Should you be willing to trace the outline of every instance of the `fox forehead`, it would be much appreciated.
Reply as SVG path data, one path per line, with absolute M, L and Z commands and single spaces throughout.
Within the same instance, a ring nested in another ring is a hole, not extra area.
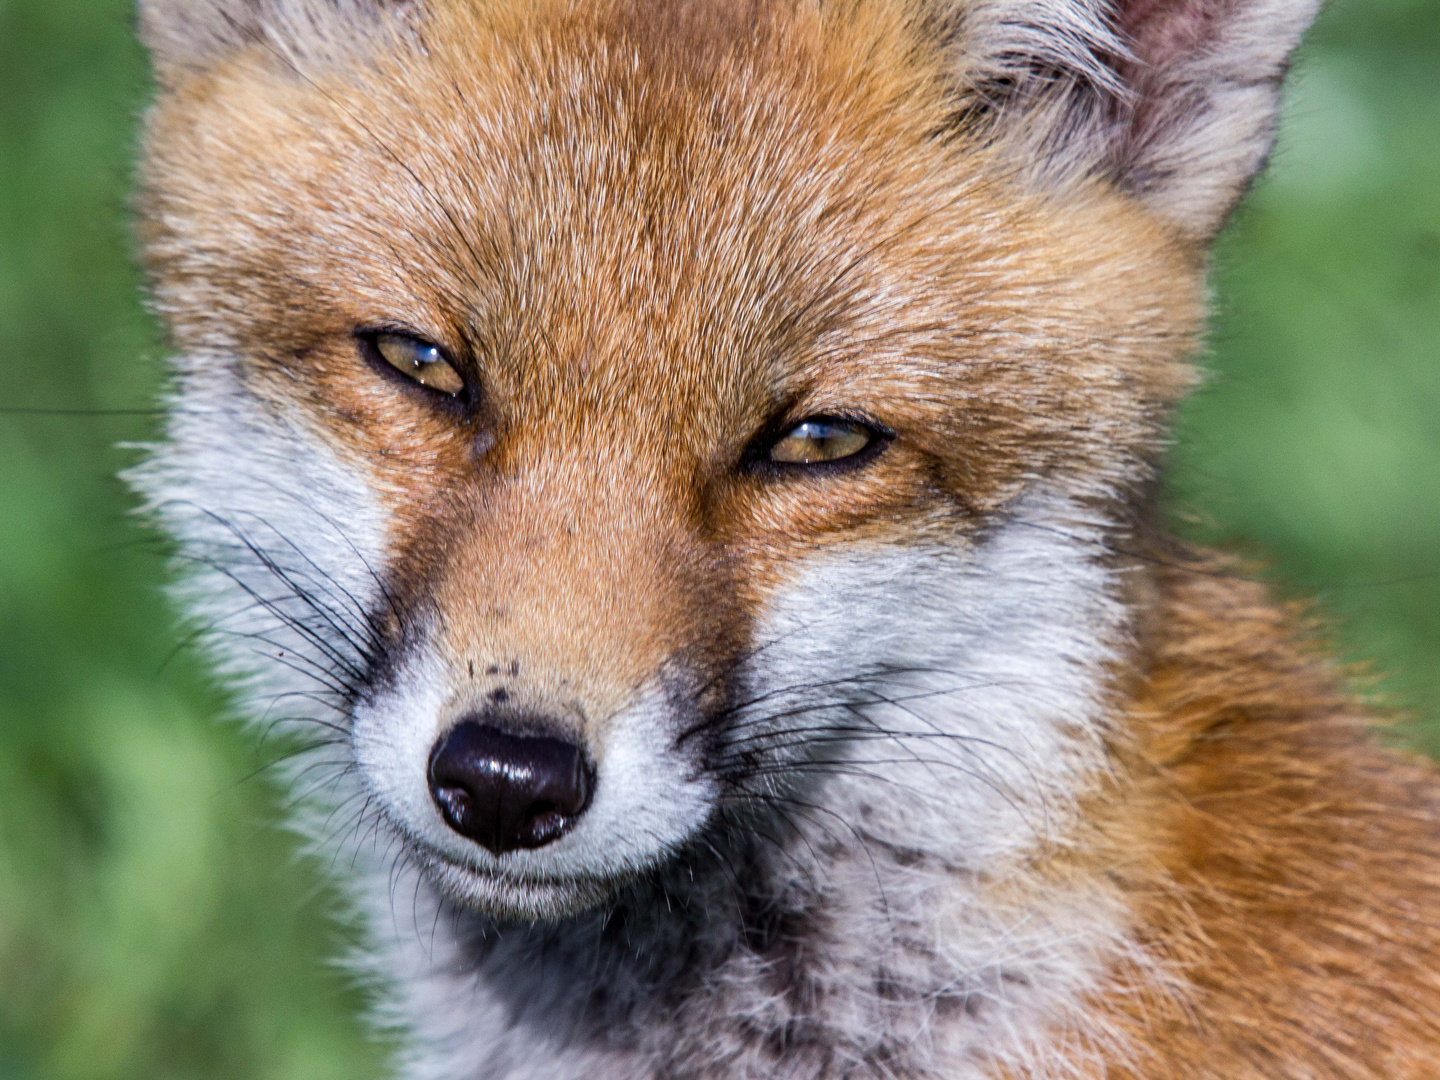
M 497 469 L 555 450 L 626 455 L 684 486 L 717 462 L 729 461 L 776 414 L 868 409 L 904 438 L 927 491 L 961 494 L 973 510 L 1001 504 L 1022 478 L 1062 467 L 1106 487 L 1124 461 L 1157 442 L 1156 416 L 1182 389 L 1200 302 L 1197 253 L 1124 197 L 1097 187 L 1061 204 L 1027 194 L 962 130 L 948 130 L 937 61 L 876 3 L 831 25 L 809 5 L 678 5 L 686 13 L 650 25 L 622 5 L 599 13 L 545 4 L 438 6 L 424 40 L 374 44 L 365 64 L 297 69 L 255 45 L 161 101 L 152 120 L 147 163 L 147 257 L 180 345 L 236 354 L 255 393 L 289 406 L 302 401 L 329 438 L 364 460 L 401 504 L 440 496 L 472 462 L 480 423 Z M 479 375 L 485 414 L 466 424 L 406 403 L 355 361 L 355 328 L 399 324 L 438 342 Z

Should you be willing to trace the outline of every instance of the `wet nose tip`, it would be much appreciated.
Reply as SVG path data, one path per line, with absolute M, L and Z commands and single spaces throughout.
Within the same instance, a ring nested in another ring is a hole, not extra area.
M 545 846 L 565 834 L 588 806 L 592 785 L 591 773 L 578 746 L 559 739 L 513 735 L 479 722 L 466 720 L 436 743 L 429 762 L 429 786 L 434 799 L 449 827 L 496 854 Z

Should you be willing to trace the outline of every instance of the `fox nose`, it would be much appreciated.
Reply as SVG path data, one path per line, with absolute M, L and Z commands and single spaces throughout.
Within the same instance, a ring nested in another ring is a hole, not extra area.
M 429 785 L 433 797 L 449 827 L 498 855 L 519 849 L 539 849 L 564 835 L 588 806 L 593 780 L 579 747 L 556 738 L 516 736 L 472 720 L 460 723 L 436 744 L 429 762 Z

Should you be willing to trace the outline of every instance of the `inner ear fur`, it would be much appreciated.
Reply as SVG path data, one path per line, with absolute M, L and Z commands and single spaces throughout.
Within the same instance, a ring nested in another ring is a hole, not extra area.
M 1290 56 L 1316 14 L 1319 0 L 937 0 L 932 12 L 949 44 L 948 68 L 959 95 L 964 121 L 985 133 L 1033 187 L 1055 189 L 1094 179 L 1106 180 L 1136 195 L 1156 214 L 1198 239 L 1209 239 L 1224 222 L 1271 149 L 1280 105 L 1280 87 Z
M 415 0 L 139 0 L 139 30 L 163 86 L 205 69 L 241 47 L 262 43 L 292 61 L 331 57 L 352 46 L 356 38 L 409 15 Z

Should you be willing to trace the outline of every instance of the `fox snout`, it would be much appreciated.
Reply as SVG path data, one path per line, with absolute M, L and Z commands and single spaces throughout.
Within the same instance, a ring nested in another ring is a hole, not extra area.
M 456 477 L 449 499 L 406 507 L 401 516 L 413 524 L 405 543 L 415 554 L 389 587 L 390 625 L 373 685 L 357 706 L 353 740 L 377 804 L 425 858 L 435 858 L 461 879 L 486 875 L 522 892 L 534 878 L 611 881 L 682 843 L 709 811 L 700 745 L 681 747 L 681 734 L 725 706 L 731 671 L 748 638 L 744 607 L 726 587 L 729 564 L 691 523 L 686 488 L 665 481 L 664 459 L 612 430 L 605 445 L 579 446 L 537 423 L 532 434 L 501 435 L 484 464 Z M 669 474 L 696 467 L 671 461 Z

